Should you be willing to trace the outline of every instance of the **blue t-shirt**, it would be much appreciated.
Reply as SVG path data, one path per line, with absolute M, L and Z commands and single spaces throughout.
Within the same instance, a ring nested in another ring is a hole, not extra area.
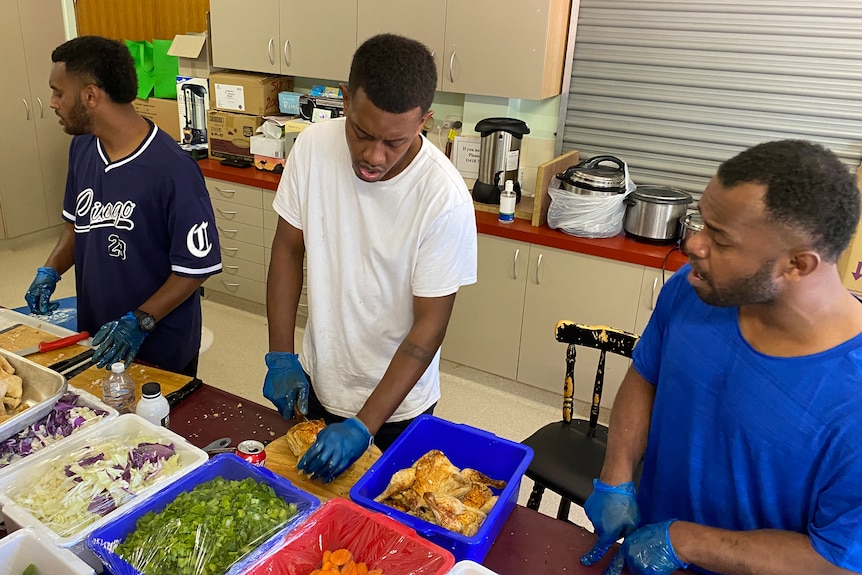
M 862 334 L 826 352 L 802 357 L 780 358 L 765 355 L 750 347 L 738 328 L 738 308 L 718 308 L 703 303 L 686 279 L 690 266 L 684 266 L 662 289 L 654 315 L 634 351 L 634 368 L 657 388 L 638 499 L 644 525 L 672 518 L 733 530 L 774 529 L 808 534 L 815 550 L 831 563 L 853 571 L 862 571 Z
M 200 167 L 168 136 L 151 123 L 151 131 L 141 145 L 129 156 L 113 162 L 109 161 L 99 140 L 93 135 L 76 136 L 71 142 L 69 168 L 62 217 L 75 226 L 75 263 L 79 330 L 86 330 L 93 334 L 104 324 L 138 308 L 164 284 L 172 272 L 183 277 L 205 278 L 221 271 L 220 252 L 213 211 Z M 160 321 L 141 346 L 137 358 L 173 371 L 185 368 L 199 349 L 201 333 L 200 297 L 197 291 Z

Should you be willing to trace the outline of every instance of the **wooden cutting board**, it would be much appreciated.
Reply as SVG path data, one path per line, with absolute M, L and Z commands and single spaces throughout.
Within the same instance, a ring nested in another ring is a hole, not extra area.
M 160 383 L 163 396 L 178 390 L 191 381 L 192 377 L 134 363 L 126 371 L 137 383 L 137 398 L 140 399 L 141 387 L 146 382 L 155 381 Z M 57 340 L 57 336 L 28 325 L 20 325 L 0 334 L 0 348 L 13 352 L 42 342 Z M 108 374 L 107 370 L 92 366 L 68 381 L 71 385 L 101 398 L 100 382 Z M 29 355 L 28 359 L 40 365 L 47 366 L 62 360 L 74 357 L 88 350 L 86 346 L 76 344 L 57 350 Z
M 286 436 L 281 436 L 267 445 L 265 467 L 275 473 L 288 479 L 297 487 L 313 494 L 323 501 L 336 497 L 349 498 L 350 489 L 381 455 L 382 453 L 376 445 L 372 445 L 347 471 L 330 483 L 324 484 L 320 479 L 310 480 L 296 469 L 297 459 L 290 450 L 288 446 Z

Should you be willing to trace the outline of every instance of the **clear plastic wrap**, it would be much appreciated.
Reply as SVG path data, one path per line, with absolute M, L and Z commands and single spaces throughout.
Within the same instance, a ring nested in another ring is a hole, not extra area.
M 113 522 L 92 533 L 86 543 L 114 575 L 203 575 L 244 573 L 249 566 L 261 558 L 320 504 L 314 497 L 292 486 L 290 482 L 265 469 L 254 466 L 232 454 L 221 454 L 151 498 L 144 504 L 122 515 Z
M 630 177 L 628 167 L 624 162 L 626 188 L 625 193 L 601 195 L 582 195 L 561 189 L 561 182 L 555 177 L 551 179 L 548 192 L 551 199 L 547 216 L 548 226 L 574 236 L 590 238 L 604 238 L 616 236 L 622 231 L 626 208 L 625 200 L 637 187 Z
M 414 575 L 441 575 L 447 573 L 455 563 L 451 553 L 418 536 L 415 531 L 388 517 L 365 509 L 345 499 L 336 498 L 328 501 L 316 512 L 286 537 L 282 544 L 249 570 L 247 575 L 307 575 L 321 566 L 324 551 L 349 550 L 357 562 L 364 562 L 369 570 L 380 569 L 384 575 L 395 575 L 407 573 Z

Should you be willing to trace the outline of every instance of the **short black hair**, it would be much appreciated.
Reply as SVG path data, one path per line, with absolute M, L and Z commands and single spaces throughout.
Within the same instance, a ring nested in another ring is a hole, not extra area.
M 730 188 L 742 183 L 752 182 L 767 186 L 764 198 L 765 208 L 769 221 L 785 225 L 809 235 L 814 247 L 826 261 L 835 262 L 850 243 L 860 216 L 860 202 L 859 191 L 852 173 L 836 154 L 818 144 L 801 140 L 783 140 L 759 144 L 722 163 L 716 173 L 723 186 Z
M 113 102 L 120 104 L 131 103 L 137 96 L 137 77 L 133 59 L 127 46 L 120 42 L 98 36 L 81 36 L 68 41 L 54 49 L 51 55 L 52 63 L 65 63 L 67 74 L 78 76 L 86 83 L 95 85 L 106 92 Z
M 394 34 L 380 34 L 365 41 L 356 51 L 353 57 L 349 78 L 349 91 L 354 94 L 360 87 L 375 106 L 386 112 L 400 114 L 418 107 L 424 115 L 431 107 L 437 82 L 437 73 L 434 59 L 427 47 L 418 41 Z

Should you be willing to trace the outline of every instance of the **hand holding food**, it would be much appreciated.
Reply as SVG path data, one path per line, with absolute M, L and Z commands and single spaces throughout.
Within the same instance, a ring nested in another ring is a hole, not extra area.
M 340 475 L 368 449 L 372 442 L 372 437 L 366 426 L 358 418 L 354 417 L 341 422 L 327 426 L 318 434 L 317 439 L 297 464 L 297 468 L 312 477 L 316 476 L 321 478 L 324 483 L 329 483 Z
M 635 530 L 640 520 L 640 514 L 636 503 L 634 482 L 628 482 L 613 486 L 594 479 L 594 491 L 586 501 L 584 505 L 584 509 L 587 516 L 593 524 L 598 540 L 594 547 L 581 558 L 581 563 L 588 566 L 593 564 L 602 558 L 614 542 L 620 538 L 626 536 Z

